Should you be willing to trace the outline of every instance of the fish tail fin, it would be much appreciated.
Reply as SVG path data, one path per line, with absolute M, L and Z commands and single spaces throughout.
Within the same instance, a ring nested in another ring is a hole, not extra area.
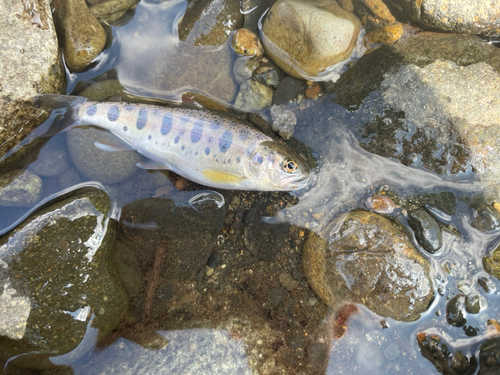
M 80 124 L 79 123 L 77 113 L 78 106 L 87 100 L 86 98 L 76 96 L 72 96 L 53 94 L 43 94 L 35 97 L 35 106 L 51 112 L 51 116 L 53 119 L 52 123 L 48 129 L 41 137 L 49 137 L 69 129 Z

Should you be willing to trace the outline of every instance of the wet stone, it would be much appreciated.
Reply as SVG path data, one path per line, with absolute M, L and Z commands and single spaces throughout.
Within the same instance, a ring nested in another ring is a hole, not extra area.
M 77 184 L 83 181 L 82 177 L 80 175 L 77 170 L 73 167 L 72 167 L 68 169 L 59 177 L 59 185 L 61 189 L 65 189 L 69 187 Z
M 235 31 L 233 35 L 231 44 L 236 53 L 248 56 L 252 56 L 261 57 L 264 51 L 259 39 L 254 33 L 247 29 L 242 28 Z
M 127 11 L 138 3 L 138 0 L 106 0 L 104 1 L 88 1 L 93 6 L 90 6 L 90 10 L 93 15 L 98 19 L 102 20 L 108 23 L 112 23 L 116 21 L 124 15 Z
M 467 313 L 472 314 L 477 314 L 480 312 L 481 308 L 480 303 L 480 299 L 479 295 L 470 295 L 472 296 L 467 296 L 465 301 L 465 305 Z
M 375 196 L 368 197 L 365 202 L 366 207 L 369 209 L 381 214 L 389 214 L 393 212 L 395 208 L 395 204 L 393 200 L 387 196 L 379 195 L 373 195 Z
M 470 0 L 458 2 L 450 2 L 446 0 L 389 0 L 385 2 L 400 16 L 423 28 L 448 32 L 471 34 L 480 34 L 493 37 L 500 37 L 500 28 L 498 22 L 498 1 L 493 1 L 485 3 L 483 0 Z
M 191 0 L 189 3 L 185 13 L 179 24 L 179 39 L 195 46 L 203 45 L 214 46 L 218 46 L 224 43 L 228 38 L 231 32 L 243 26 L 243 16 L 239 10 L 239 0 Z
M 440 337 L 436 335 L 427 335 L 421 332 L 417 334 L 417 339 L 420 349 L 421 354 L 433 364 L 438 372 L 442 374 L 455 375 L 473 374 L 477 367 L 477 360 L 473 354 L 470 359 L 464 356 L 462 352 L 458 350 L 454 350 L 454 348 Z
M 249 80 L 252 76 L 253 72 L 259 67 L 259 63 L 253 59 L 243 58 L 239 58 L 234 61 L 233 70 L 234 80 L 239 83 Z
M 381 316 L 403 321 L 413 321 L 420 318 L 420 314 L 426 311 L 433 298 L 433 292 L 429 276 L 429 263 L 412 244 L 406 233 L 387 218 L 376 213 L 361 211 L 354 211 L 339 217 L 330 224 L 319 234 L 311 233 L 305 245 L 303 255 L 303 269 L 310 286 L 327 305 L 336 307 L 336 301 L 350 300 L 365 305 Z
M 64 68 L 59 55 L 58 42 L 50 7 L 49 0 L 32 0 L 23 2 L 16 0 L 3 0 L 0 9 L 0 43 L 2 47 L 0 51 L 0 146 L 0 157 L 10 150 L 46 119 L 47 115 L 42 113 L 41 109 L 33 107 L 30 101 L 33 96 L 43 93 L 60 92 L 64 90 L 65 80 Z
M 296 98 L 299 91 L 300 86 L 300 82 L 296 79 L 291 77 L 285 77 L 278 85 L 274 93 L 272 101 L 273 105 L 280 105 L 287 104 L 292 101 Z
M 481 345 L 479 355 L 479 370 L 478 375 L 494 375 L 500 373 L 500 338 L 494 338 L 489 340 L 488 340 Z
M 39 176 L 50 177 L 58 177 L 62 175 L 69 167 L 69 157 L 68 153 L 64 150 L 60 149 L 51 149 L 44 147 L 40 152 L 36 161 L 29 166 L 29 170 Z
M 491 253 L 493 254 L 483 257 L 482 262 L 484 268 L 486 272 L 487 272 L 495 277 L 500 280 L 500 246 L 499 246 Z
M 264 18 L 261 33 L 261 38 L 266 52 L 270 59 L 286 73 L 296 78 L 317 79 L 327 80 L 331 78 L 331 70 L 333 66 L 348 59 L 355 50 L 362 23 L 353 14 L 342 9 L 335 1 L 327 0 L 306 1 L 290 0 L 278 0 L 271 8 Z
M 471 223 L 472 227 L 484 232 L 497 231 L 500 227 L 500 213 L 495 209 L 493 207 L 485 205 L 474 211 L 474 218 Z
M 104 184 L 112 184 L 121 182 L 132 176 L 137 170 L 136 164 L 143 159 L 136 151 L 109 152 L 97 149 L 94 142 L 100 142 L 107 143 L 118 146 L 122 144 L 120 140 L 112 134 L 92 128 L 76 128 L 67 131 L 67 141 L 68 147 L 72 161 L 79 173 L 87 179 L 92 180 L 96 180 Z
M 452 325 L 457 327 L 461 327 L 465 325 L 466 321 L 465 316 L 465 295 L 458 295 L 451 299 L 447 304 L 446 308 L 446 312 L 447 322 Z
M 0 206 L 15 207 L 30 207 L 35 205 L 41 198 L 43 188 L 42 179 L 29 170 L 14 170 L 0 175 Z
M 70 70 L 77 72 L 87 69 L 102 51 L 106 43 L 106 34 L 105 30 L 90 11 L 85 0 L 57 0 L 54 4 L 56 9 L 55 13 L 58 24 L 63 34 L 64 52 L 65 61 Z
M 234 106 L 238 109 L 248 112 L 258 112 L 263 109 L 271 105 L 273 93 L 272 89 L 256 81 L 252 80 L 250 81 L 246 81 L 241 84 L 239 91 L 234 102 Z
M 270 110 L 271 114 L 272 122 L 272 130 L 278 133 L 283 139 L 289 140 L 293 135 L 297 121 L 297 117 L 293 111 L 288 109 L 284 106 L 273 105 Z
M 279 79 L 278 74 L 275 68 L 265 66 L 267 67 L 260 67 L 256 69 L 254 73 L 253 78 L 259 82 L 269 87 L 274 87 L 278 86 L 279 83 Z
M 415 236 L 419 244 L 427 251 L 432 254 L 440 250 L 442 246 L 442 234 L 439 225 L 433 217 L 424 209 L 420 208 L 408 212 L 408 222 L 410 226 L 415 232 Z
M 19 226 L 0 240 L 0 258 L 3 265 L 0 271 L 3 275 L 4 291 L 16 290 L 16 298 L 29 299 L 29 318 L 25 321 L 24 334 L 20 330 L 15 342 L 4 338 L 5 351 L 10 352 L 10 356 L 23 353 L 29 350 L 54 355 L 66 353 L 76 347 L 82 339 L 93 314 L 92 326 L 105 335 L 114 328 L 127 309 L 126 297 L 122 288 L 111 271 L 108 261 L 115 240 L 114 221 L 109 219 L 112 203 L 105 192 L 92 188 L 87 188 L 78 190 L 46 208 L 33 214 Z M 13 304 L 12 308 L 18 308 L 19 302 L 12 299 L 8 302 L 3 294 L 0 303 Z

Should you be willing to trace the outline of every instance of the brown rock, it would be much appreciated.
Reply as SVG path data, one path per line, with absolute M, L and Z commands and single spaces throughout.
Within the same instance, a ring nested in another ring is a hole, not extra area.
M 303 269 L 310 286 L 327 305 L 335 307 L 338 301 L 351 301 L 364 304 L 379 315 L 403 321 L 413 321 L 420 318 L 420 314 L 426 311 L 433 298 L 433 289 L 428 275 L 430 266 L 427 261 L 415 248 L 405 232 L 388 219 L 378 214 L 362 211 L 354 211 L 337 218 L 319 234 L 311 233 L 305 245 L 303 255 Z

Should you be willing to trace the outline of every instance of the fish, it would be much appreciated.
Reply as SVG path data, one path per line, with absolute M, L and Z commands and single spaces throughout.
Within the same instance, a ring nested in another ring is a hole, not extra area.
M 151 105 L 122 102 L 95 102 L 82 97 L 52 94 L 43 94 L 36 98 L 37 106 L 50 110 L 64 108 L 58 126 L 64 130 L 77 126 L 90 125 L 107 130 L 122 140 L 124 145 L 119 147 L 97 142 L 95 147 L 108 151 L 120 151 L 132 149 L 144 156 L 147 160 L 137 164 L 140 168 L 169 170 L 189 180 L 208 187 L 232 190 L 265 191 L 290 191 L 303 188 L 309 183 L 310 169 L 304 158 L 281 142 L 239 121 L 203 110 L 164 107 Z

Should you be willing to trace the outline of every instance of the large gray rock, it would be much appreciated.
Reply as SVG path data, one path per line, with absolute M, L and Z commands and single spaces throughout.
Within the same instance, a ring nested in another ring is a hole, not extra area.
M 448 31 L 460 33 L 468 33 L 481 34 L 496 37 L 500 36 L 500 25 L 499 21 L 500 15 L 500 0 L 494 0 L 489 1 L 479 0 L 463 0 L 459 1 L 439 0 L 389 0 L 387 1 L 392 7 L 392 9 L 419 26 L 436 30 Z
M 25 2 L 14 0 L 4 0 L 0 9 L 0 67 L 0 146 L 0 156 L 10 149 L 34 129 L 43 120 L 40 116 L 41 110 L 31 108 L 27 102 L 32 96 L 42 93 L 57 92 L 63 90 L 65 75 L 59 55 L 58 44 L 48 0 L 36 0 Z
M 0 309 L 1 315 L 0 322 L 1 348 L 0 361 L 28 351 L 35 351 L 39 353 L 65 353 L 76 347 L 85 334 L 89 321 L 93 315 L 92 327 L 99 329 L 103 335 L 110 331 L 127 310 L 127 304 L 124 292 L 109 266 L 108 259 L 115 240 L 115 223 L 110 217 L 112 206 L 107 194 L 100 190 L 91 188 L 75 192 L 69 197 L 34 214 L 15 229 L 4 236 L 0 242 Z
M 363 211 L 355 211 L 341 216 L 319 234 L 311 233 L 304 247 L 303 256 L 304 272 L 310 286 L 326 304 L 333 307 L 340 301 L 351 301 L 364 304 L 379 315 L 402 321 L 413 321 L 419 319 L 421 314 L 427 310 L 434 294 L 429 275 L 429 263 L 414 247 L 406 233 L 382 215 Z
M 399 117 L 392 124 L 400 123 L 409 135 L 400 139 L 411 139 L 412 147 L 403 146 L 404 152 L 397 157 L 416 165 L 425 165 L 439 173 L 456 173 L 473 171 L 479 174 L 495 199 L 500 199 L 500 188 L 498 184 L 500 177 L 500 108 L 500 74 L 490 65 L 484 62 L 462 67 L 451 61 L 437 61 L 423 68 L 413 65 L 402 66 L 398 72 L 387 77 L 381 84 L 383 102 L 386 108 L 391 108 L 393 112 L 404 113 L 404 118 Z M 417 155 L 413 159 L 406 156 L 410 153 Z M 380 139 L 381 143 L 388 141 Z

